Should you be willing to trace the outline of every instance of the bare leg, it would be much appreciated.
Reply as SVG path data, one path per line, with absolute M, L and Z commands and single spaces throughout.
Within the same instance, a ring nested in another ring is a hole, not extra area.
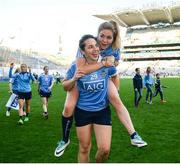
M 113 105 L 116 111 L 117 115 L 119 119 L 125 127 L 130 135 L 134 133 L 135 131 L 134 127 L 132 122 L 128 111 L 122 102 L 120 98 L 117 90 L 115 86 L 111 80 L 109 80 L 109 89 L 108 87 L 109 91 L 108 93 L 109 95 L 109 100 L 112 105 Z
M 76 128 L 78 140 L 79 140 L 79 145 L 78 158 L 78 162 L 81 163 L 88 163 L 89 161 L 89 155 L 91 147 L 91 133 L 92 125 L 90 124 L 91 125 L 81 126 L 83 127 L 78 127 Z
M 46 97 L 43 97 L 41 98 L 42 102 L 43 111 L 46 112 L 47 112 L 47 102 Z
M 94 128 L 95 134 L 97 145 L 98 150 L 96 154 L 96 161 L 97 163 L 101 163 L 108 159 L 110 150 L 111 142 L 112 131 L 112 127 L 107 125 L 102 125 L 94 124 Z
M 76 86 L 74 86 L 72 90 L 67 92 L 66 99 L 63 112 L 63 116 L 65 117 L 69 117 L 73 115 L 74 109 L 76 105 L 78 99 L 79 93 Z
M 25 100 L 26 106 L 26 112 L 27 114 L 30 113 L 30 100 Z
M 113 76 L 111 79 L 113 82 L 118 91 L 119 91 L 120 81 L 119 75 L 115 75 L 117 76 Z
M 23 116 L 23 110 L 24 100 L 22 99 L 20 99 L 18 100 L 19 104 L 19 116 Z

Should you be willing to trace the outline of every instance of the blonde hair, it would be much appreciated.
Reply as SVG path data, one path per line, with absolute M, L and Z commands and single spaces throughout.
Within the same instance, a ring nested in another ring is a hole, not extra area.
M 16 69 L 14 73 L 19 73 L 20 72 L 20 68 L 19 67 L 17 68 Z
M 102 30 L 106 29 L 111 30 L 113 33 L 113 37 L 112 48 L 114 49 L 118 49 L 122 46 L 121 45 L 120 30 L 118 25 L 117 22 L 110 20 L 112 21 L 106 22 L 105 22 L 101 24 L 100 25 L 98 29 L 98 35 Z

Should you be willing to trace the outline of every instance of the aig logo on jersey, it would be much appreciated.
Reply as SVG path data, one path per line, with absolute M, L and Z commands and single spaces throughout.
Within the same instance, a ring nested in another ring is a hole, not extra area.
M 90 92 L 97 92 L 104 89 L 105 84 L 105 80 L 104 79 L 102 80 L 87 82 L 85 82 L 83 83 L 84 89 Z

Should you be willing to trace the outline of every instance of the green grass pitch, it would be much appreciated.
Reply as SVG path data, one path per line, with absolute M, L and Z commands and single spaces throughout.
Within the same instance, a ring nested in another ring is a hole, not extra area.
M 121 81 L 120 94 L 122 99 L 130 114 L 136 130 L 142 136 L 144 140 L 148 142 L 148 146 L 143 148 L 139 148 L 131 146 L 129 136 L 127 132 L 118 119 L 113 108 L 112 109 L 113 130 L 111 151 L 110 156 L 107 162 L 140 163 L 140 162 L 147 163 L 161 162 L 164 163 L 175 163 L 180 162 L 180 79 L 170 79 L 162 79 L 162 84 L 169 87 L 164 89 L 164 93 L 167 103 L 163 104 L 160 103 L 160 96 L 155 97 L 153 100 L 153 104 L 151 105 L 145 103 L 145 90 L 143 90 L 143 96 L 138 109 L 134 109 L 133 100 L 134 96 L 131 79 L 122 79 Z M 31 108 L 30 121 L 21 126 L 17 124 L 18 118 L 18 111 L 12 110 L 10 118 L 5 116 L 5 105 L 9 97 L 8 88 L 8 83 L 2 82 L 0 84 L 0 163 L 11 163 L 13 162 L 18 163 L 25 162 L 29 163 L 33 162 L 37 163 L 66 163 L 77 162 L 78 142 L 77 140 L 75 126 L 73 125 L 71 132 L 71 143 L 67 148 L 64 154 L 59 158 L 54 157 L 54 152 L 61 135 L 61 121 L 60 116 L 63 109 L 66 94 L 61 85 L 54 85 L 53 91 L 53 95 L 50 99 L 49 104 L 49 119 L 45 121 L 42 117 L 42 110 L 40 98 L 37 92 L 37 87 L 35 83 L 32 86 L 33 97 L 31 103 Z M 91 158 L 91 162 L 95 162 L 94 158 L 96 151 L 96 143 L 93 135 L 92 141 Z

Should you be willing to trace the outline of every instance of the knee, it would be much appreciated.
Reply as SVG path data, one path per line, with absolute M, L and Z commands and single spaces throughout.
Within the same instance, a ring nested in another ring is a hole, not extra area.
M 104 158 L 108 158 L 110 152 L 110 148 L 108 147 L 103 146 L 103 147 L 98 148 L 99 154 Z
M 80 153 L 84 154 L 88 154 L 90 150 L 91 145 L 89 144 L 81 144 L 80 147 Z

